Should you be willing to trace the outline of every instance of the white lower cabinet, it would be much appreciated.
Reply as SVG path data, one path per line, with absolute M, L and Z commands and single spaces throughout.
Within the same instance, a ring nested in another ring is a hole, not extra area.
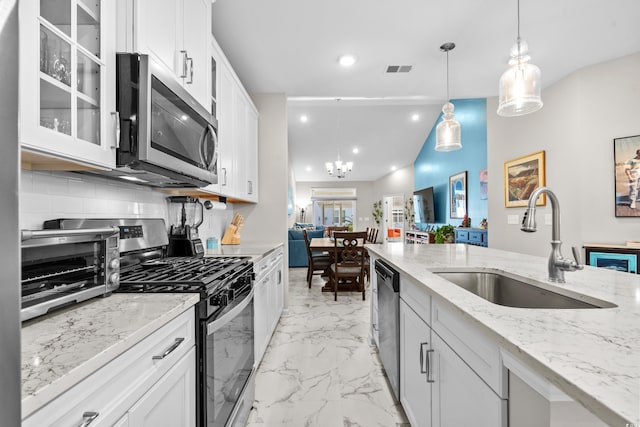
M 432 332 L 433 357 L 431 363 L 433 371 L 432 398 L 432 425 L 440 427 L 481 426 L 507 426 L 507 401 L 500 398 L 480 378 L 436 333 Z
M 409 421 L 412 427 L 425 427 L 431 425 L 431 385 L 428 381 L 426 367 L 424 363 L 426 356 L 425 352 L 430 349 L 431 341 L 431 329 L 402 299 L 400 301 L 400 400 Z
M 192 349 L 166 373 L 129 411 L 129 425 L 137 427 L 156 427 L 195 426 L 195 380 L 196 376 L 195 367 L 195 348 Z
M 256 277 L 254 287 L 254 341 L 255 363 L 257 367 L 260 363 L 279 320 L 283 309 L 283 290 L 284 286 L 283 279 L 283 272 L 284 268 L 283 259 L 283 248 L 279 247 L 257 262 L 254 266 L 254 270 Z
M 508 419 L 507 414 L 507 400 L 501 398 L 469 364 L 460 357 L 454 346 L 450 346 L 431 326 L 431 304 L 435 304 L 422 289 L 415 288 L 415 284 L 401 278 L 400 323 L 400 400 L 412 427 L 452 427 L 469 426 L 506 427 Z
M 168 427 L 181 426 L 190 427 L 195 426 L 195 310 L 189 309 L 93 373 L 23 421 L 23 427 L 76 427 L 81 425 L 130 427 L 153 426 Z

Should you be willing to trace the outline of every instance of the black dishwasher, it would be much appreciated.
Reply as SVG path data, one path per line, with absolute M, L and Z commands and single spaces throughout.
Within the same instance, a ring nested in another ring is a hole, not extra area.
M 386 263 L 380 260 L 376 260 L 375 265 L 377 280 L 379 339 L 379 352 L 380 358 L 395 397 L 399 401 L 400 380 L 399 373 L 399 343 L 400 339 L 399 320 L 399 273 Z

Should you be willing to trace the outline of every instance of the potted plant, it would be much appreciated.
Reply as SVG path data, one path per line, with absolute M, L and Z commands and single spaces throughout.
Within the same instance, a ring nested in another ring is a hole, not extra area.
M 375 202 L 374 201 L 373 207 L 372 216 L 378 227 L 380 226 L 380 222 L 382 218 L 383 214 L 382 207 L 382 201 L 380 200 Z
M 455 233 L 455 229 L 453 225 L 446 224 L 436 228 L 434 233 L 435 237 L 434 239 L 435 243 L 453 243 Z

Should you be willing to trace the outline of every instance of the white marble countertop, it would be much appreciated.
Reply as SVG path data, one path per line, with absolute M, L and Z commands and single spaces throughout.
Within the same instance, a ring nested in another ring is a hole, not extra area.
M 218 248 L 205 250 L 205 257 L 226 256 L 249 256 L 253 257 L 255 261 L 261 258 L 284 244 L 283 242 L 271 243 L 253 243 L 249 242 L 247 243 L 243 243 L 236 245 L 218 245 Z
M 105 298 L 95 298 L 54 313 L 25 322 L 21 330 L 22 418 L 26 417 L 64 392 L 198 302 L 199 294 L 114 294 Z
M 566 283 L 553 286 L 614 303 L 619 307 L 602 309 L 528 309 L 508 307 L 493 304 L 431 273 L 439 269 L 454 268 L 495 269 L 548 283 L 547 258 L 459 244 L 431 245 L 405 245 L 400 242 L 381 245 L 366 245 L 369 251 L 387 260 L 401 272 L 424 284 L 435 297 L 447 302 L 492 334 L 501 346 L 611 426 L 640 425 L 640 276 L 587 266 L 581 271 L 565 273 Z

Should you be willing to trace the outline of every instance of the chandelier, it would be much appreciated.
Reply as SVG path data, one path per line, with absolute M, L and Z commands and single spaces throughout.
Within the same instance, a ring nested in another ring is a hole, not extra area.
M 334 176 L 334 163 L 335 165 L 335 176 L 338 178 L 345 178 L 348 173 L 352 171 L 353 166 L 353 162 L 345 162 L 341 161 L 339 153 L 337 159 L 333 163 L 329 162 L 325 164 L 327 172 L 330 176 Z

